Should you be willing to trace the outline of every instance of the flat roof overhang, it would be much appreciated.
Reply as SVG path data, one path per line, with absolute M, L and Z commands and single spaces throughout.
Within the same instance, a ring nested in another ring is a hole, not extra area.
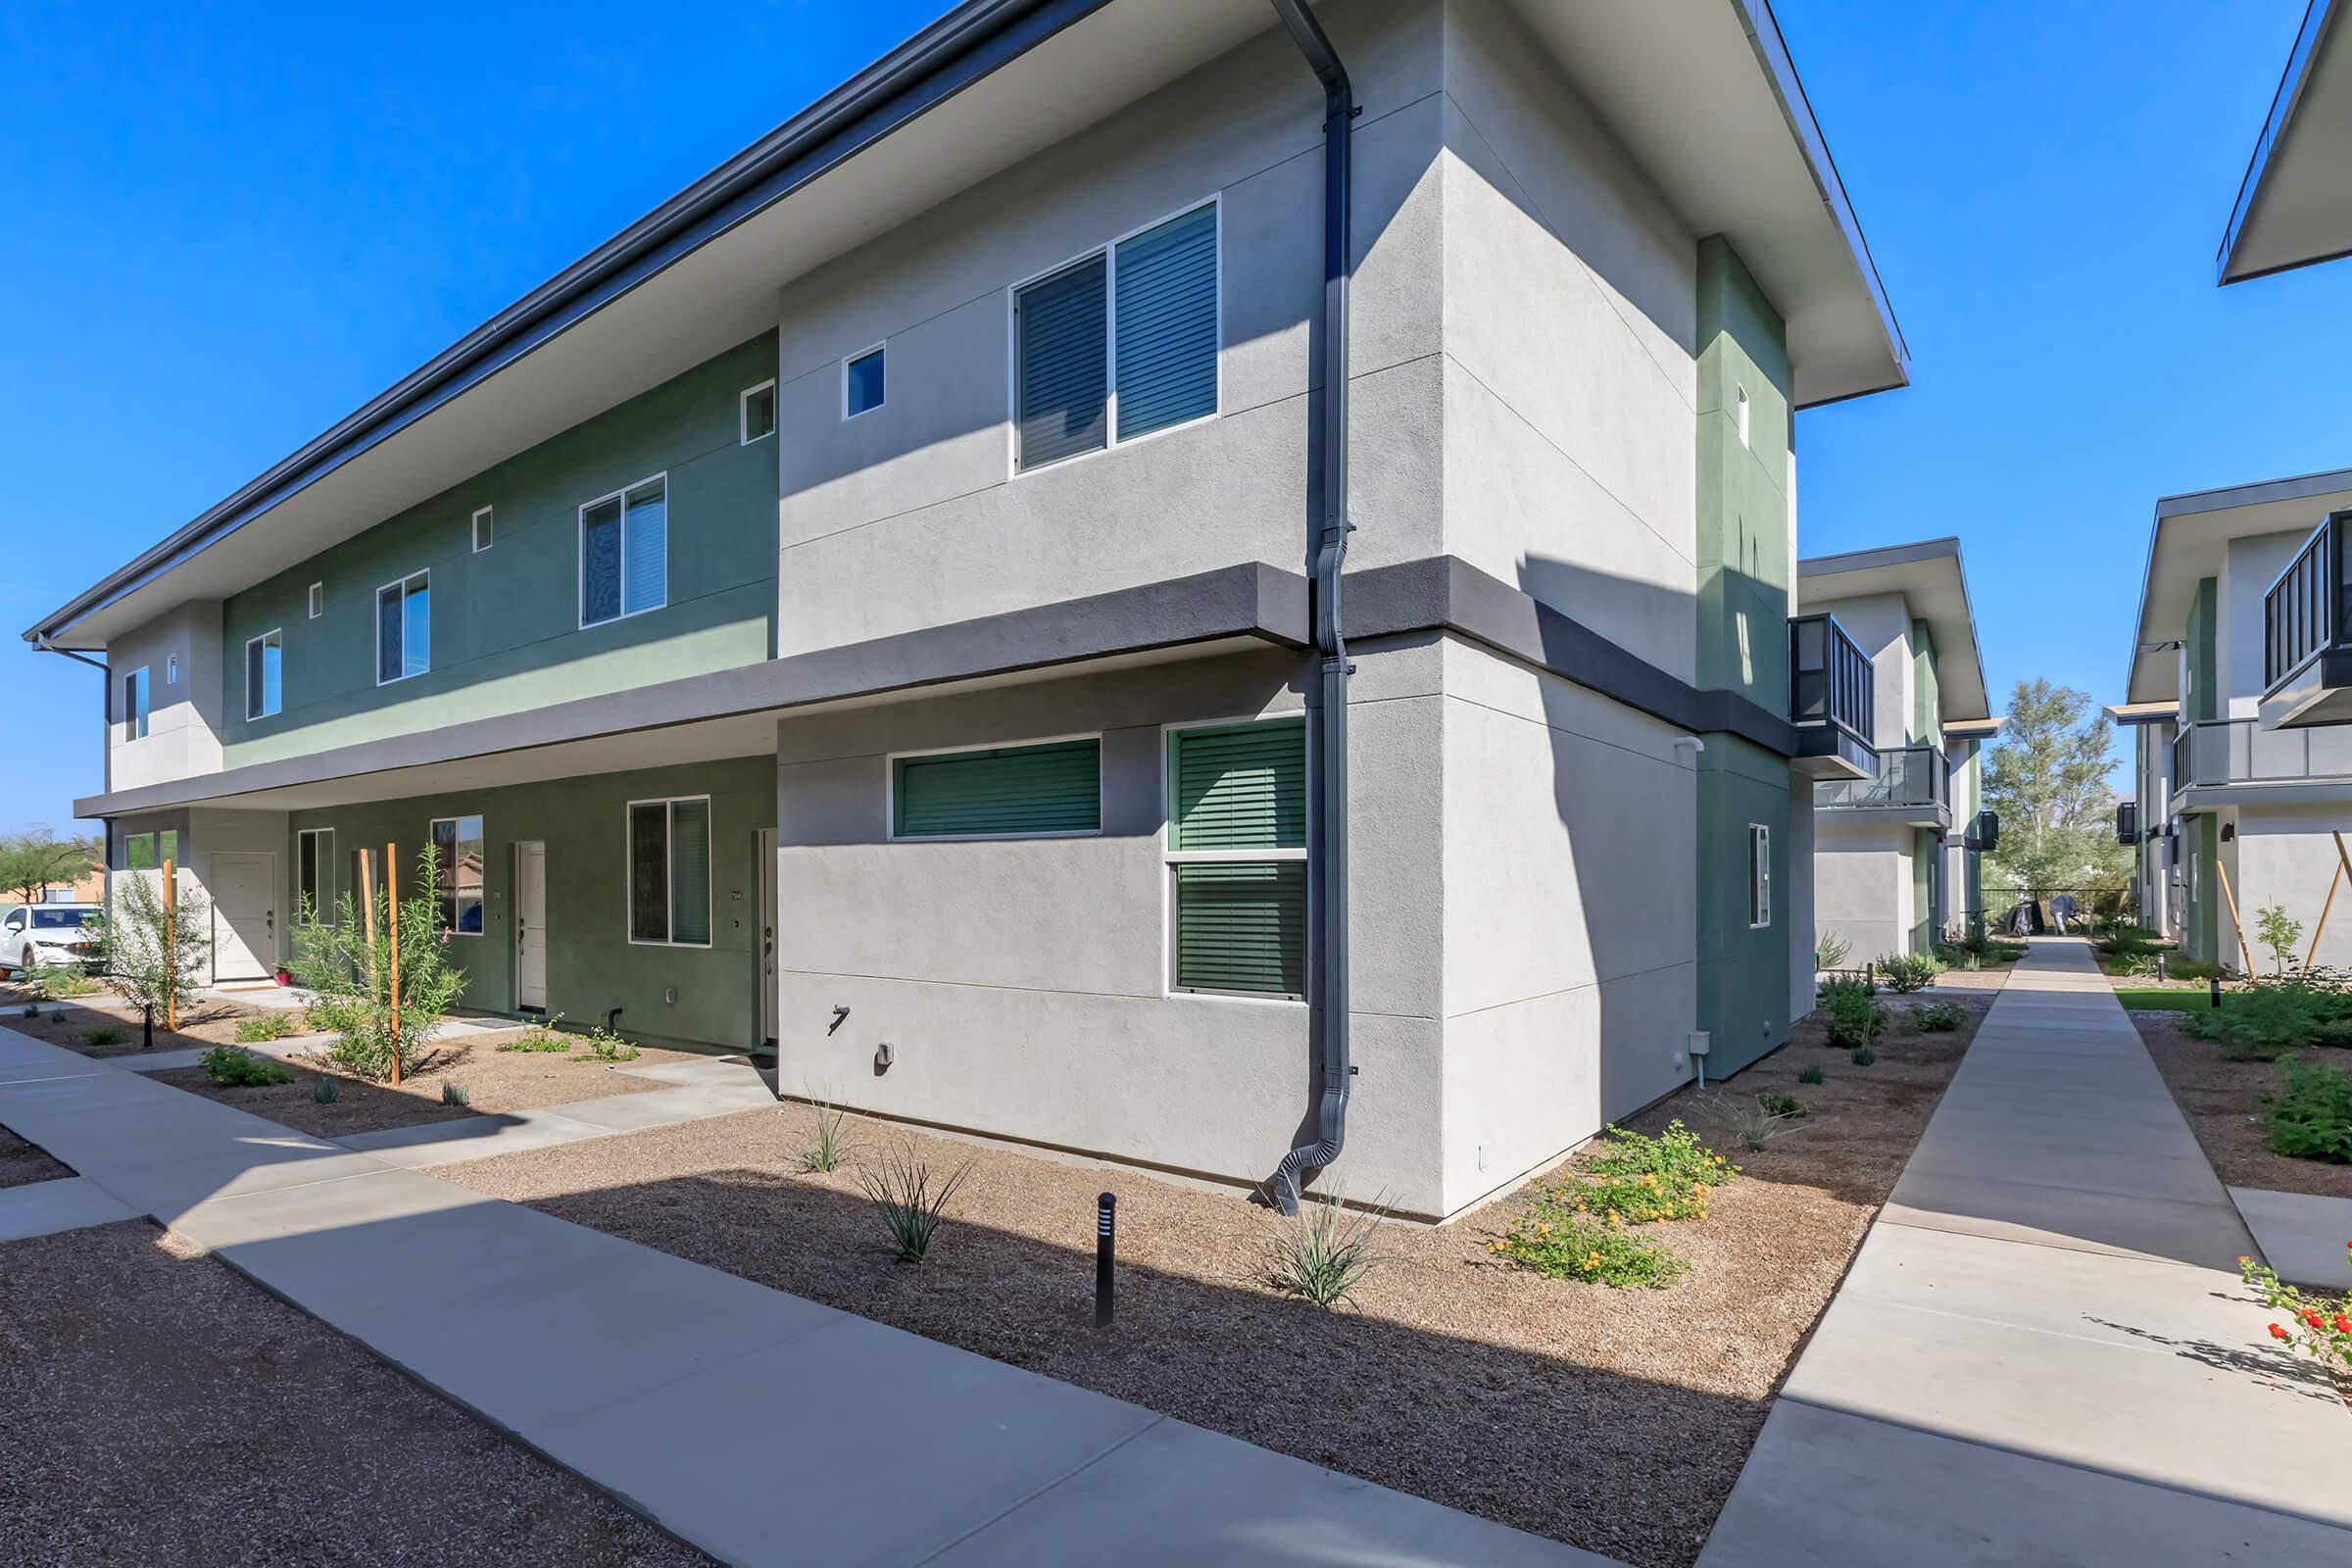
M 2217 283 L 2227 285 L 2352 254 L 2352 26 L 2340 25 L 2347 0 L 2311 0 L 2231 210 L 2217 255 Z
M 2125 726 L 2140 726 L 2173 720 L 2179 717 L 2178 700 L 2158 700 L 2106 706 L 2104 711 L 2112 722 Z
M 2200 580 L 2222 574 L 2230 540 L 2275 533 L 2311 531 L 2331 512 L 2352 506 L 2352 468 L 2166 497 L 2156 502 L 2133 648 L 2127 675 L 2125 707 L 2180 700 L 2178 650 Z
M 1267 0 L 970 0 L 498 316 L 354 414 L 27 629 L 27 642 L 86 652 L 186 601 L 224 598 L 774 326 L 779 287 L 1046 148 L 1116 116 L 1136 99 L 1278 25 Z M 1638 7 L 1509 0 L 1516 15 L 1696 234 L 1727 234 L 1786 319 L 1798 406 L 1808 406 L 1907 384 L 1909 355 L 1767 0 L 1653 0 Z M 1318 145 L 1320 95 L 1302 64 L 1298 82 L 1298 154 Z M 1332 18 L 1346 51 L 1348 13 Z
M 1958 539 L 1949 537 L 1798 561 L 1798 612 L 1809 613 L 1843 600 L 1899 592 L 1916 617 L 1927 620 L 1935 645 L 1942 726 L 1990 720 L 1989 704 Z

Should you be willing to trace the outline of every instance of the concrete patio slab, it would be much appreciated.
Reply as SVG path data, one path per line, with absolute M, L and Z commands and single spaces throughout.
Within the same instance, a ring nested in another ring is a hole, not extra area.
M 2094 1149 L 2068 1143 L 2054 1145 L 2005 1130 L 1970 1139 L 1972 1147 L 1963 1151 L 1955 1138 L 1918 1149 L 1904 1174 L 1931 1177 L 1973 1178 L 1981 1172 L 1987 1152 L 1996 1158 L 2009 1181 L 2221 1206 L 2224 1192 L 2209 1163 L 2198 1150 L 2153 1152 L 2141 1148 Z
M 2352 1199 L 2287 1193 L 2232 1186 L 2228 1190 L 2259 1245 L 2263 1257 L 2282 1280 L 2295 1284 L 2337 1292 L 2352 1292 Z
M 581 1122 L 553 1108 L 539 1107 L 351 1135 L 337 1141 L 344 1147 L 402 1168 L 418 1169 L 544 1148 L 611 1135 L 608 1129 Z
M 139 1212 L 83 1177 L 71 1176 L 0 1189 L 0 1243 L 29 1239 L 137 1217 Z
M 2046 1183 L 2013 1182 L 1976 1174 L 1906 1172 L 1879 1220 L 2054 1248 L 2189 1264 L 2235 1273 L 2235 1259 L 2252 1251 L 2253 1242 L 2233 1206 L 2224 1202 L 2188 1202 Z

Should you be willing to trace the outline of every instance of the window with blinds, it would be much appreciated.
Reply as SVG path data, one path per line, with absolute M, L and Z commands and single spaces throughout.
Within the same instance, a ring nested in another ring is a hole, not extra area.
M 1298 718 L 1172 731 L 1168 738 L 1168 858 L 1170 882 L 1170 986 L 1175 991 L 1300 998 L 1304 995 L 1306 886 L 1305 729 Z
M 892 835 L 897 838 L 988 838 L 1089 834 L 1101 831 L 1101 744 L 1098 737 L 1061 742 L 896 758 L 892 764 Z
M 666 603 L 666 477 L 665 473 L 583 505 L 579 510 L 581 580 L 578 622 L 583 628 L 664 607 Z
M 1022 471 L 1210 416 L 1217 411 L 1219 208 L 1214 201 L 1123 239 L 1013 291 L 1015 466 Z
M 638 944 L 709 947 L 711 942 L 711 808 L 708 796 L 629 803 L 627 808 L 629 941 Z

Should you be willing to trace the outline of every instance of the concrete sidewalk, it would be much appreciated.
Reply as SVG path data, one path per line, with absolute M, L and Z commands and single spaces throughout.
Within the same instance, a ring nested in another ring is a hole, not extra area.
M 2036 939 L 1988 1015 L 1851 1270 L 1787 1383 L 1700 1559 L 1700 1568 L 1792 1568 L 1796 1565 L 2190 1564 L 2352 1561 L 2352 1492 L 2342 1472 L 2352 1416 L 2327 1380 L 2268 1340 L 2268 1315 L 2239 1283 L 2235 1260 L 2255 1247 L 2126 1015 L 2081 940 Z
M 1120 1562 L 1131 1566 L 1363 1564 L 1367 1568 L 1598 1564 L 1607 1560 L 1187 1425 L 1142 1408 L 891 1329 L 323 1142 L 100 1061 L 0 1028 L 0 1122 L 71 1165 L 93 1187 L 197 1242 L 259 1282 L 723 1560 L 745 1564 L 956 1565 Z

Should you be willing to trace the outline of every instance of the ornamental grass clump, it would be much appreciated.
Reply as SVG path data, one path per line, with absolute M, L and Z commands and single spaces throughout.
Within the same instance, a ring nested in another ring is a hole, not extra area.
M 339 1080 L 328 1074 L 320 1073 L 314 1076 L 313 1095 L 314 1102 L 320 1104 L 335 1103 L 339 1098 Z
M 2242 1255 L 2239 1260 L 2243 1280 L 2261 1294 L 2265 1306 L 2286 1313 L 2287 1323 L 2272 1322 L 2268 1330 L 2271 1337 L 2316 1358 L 2339 1380 L 2352 1379 L 2352 1297 L 2332 1297 L 2304 1293 L 2279 1281 L 2274 1270 Z M 2352 1259 L 2352 1243 L 2347 1243 L 2347 1256 Z
M 1943 965 L 1935 957 L 1925 955 L 1898 955 L 1880 957 L 1874 966 L 1885 978 L 1889 988 L 1899 994 L 1909 994 L 1924 989 L 1942 971 Z
M 560 1032 L 563 1015 L 558 1013 L 516 1038 L 499 1043 L 494 1049 L 501 1053 L 552 1054 L 569 1052 L 574 1042 Z
M 1798 1074 L 1798 1083 L 1805 1085 L 1819 1085 L 1825 1081 L 1824 1069 L 1819 1063 L 1806 1065 Z
M 1907 1024 L 1915 1032 L 1950 1032 L 1958 1030 L 1966 1021 L 1966 1010 L 1956 1004 L 1945 1003 L 1922 1005 L 1913 1005 L 1905 1009 Z
M 128 1038 L 123 1028 L 114 1025 L 105 1025 L 85 1033 L 84 1038 L 86 1044 L 92 1047 L 109 1047 L 122 1044 Z
M 925 1259 L 944 1217 L 945 1207 L 974 1167 L 969 1160 L 940 1180 L 909 1146 L 858 1172 L 861 1188 L 891 1236 L 897 1261 L 918 1264 Z
M 1354 1304 L 1351 1290 L 1389 1258 L 1377 1247 L 1378 1234 L 1389 1213 L 1378 1201 L 1366 1210 L 1350 1211 L 1337 1200 L 1308 1200 L 1295 1214 L 1280 1221 L 1265 1250 L 1264 1266 L 1273 1286 L 1326 1309 Z
M 842 1165 L 849 1152 L 849 1142 L 846 1135 L 846 1114 L 826 1101 L 817 1101 L 814 1106 L 814 1118 L 811 1126 L 804 1136 L 797 1162 L 800 1172 L 813 1174 L 834 1172 Z

